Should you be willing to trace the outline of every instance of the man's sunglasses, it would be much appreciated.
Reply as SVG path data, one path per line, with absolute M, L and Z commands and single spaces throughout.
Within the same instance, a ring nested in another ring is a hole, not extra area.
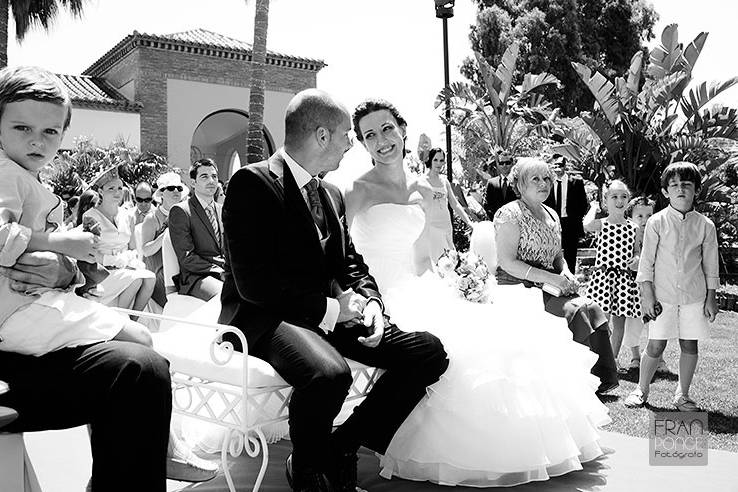
M 139 203 L 148 203 L 152 202 L 152 198 L 150 197 L 147 198 L 135 197 L 135 201 Z
M 172 192 L 176 191 L 181 192 L 183 191 L 183 187 L 182 186 L 178 186 L 174 185 L 172 186 L 168 186 L 160 188 L 165 191 L 169 191 Z

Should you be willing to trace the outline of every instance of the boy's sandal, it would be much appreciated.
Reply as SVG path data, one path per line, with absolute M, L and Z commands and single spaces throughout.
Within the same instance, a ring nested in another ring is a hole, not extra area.
M 676 409 L 682 412 L 696 412 L 701 410 L 694 401 L 687 396 L 682 395 L 682 396 L 675 397 L 674 402 Z
M 638 388 L 632 392 L 625 398 L 624 405 L 629 408 L 638 408 L 644 406 L 647 400 L 648 395 L 643 393 L 640 388 Z

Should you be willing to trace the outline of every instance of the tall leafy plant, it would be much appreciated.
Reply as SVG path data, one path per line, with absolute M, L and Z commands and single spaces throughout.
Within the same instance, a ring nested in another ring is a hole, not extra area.
M 553 125 L 558 113 L 540 92 L 542 88 L 550 86 L 560 87 L 560 81 L 554 76 L 547 73 L 534 74 L 528 73 L 523 75 L 522 84 L 516 86 L 513 82 L 520 49 L 519 43 L 513 42 L 506 50 L 498 66 L 494 70 L 479 52 L 475 52 L 482 79 L 482 85 L 457 81 L 441 91 L 436 100 L 436 108 L 449 101 L 451 112 L 450 123 L 459 128 L 467 138 L 475 138 L 485 143 L 490 152 L 495 148 L 507 149 L 514 152 L 523 138 L 533 132 L 547 132 Z
M 721 142 L 738 140 L 738 110 L 721 106 L 706 107 L 712 99 L 738 82 L 738 76 L 722 82 L 703 82 L 686 91 L 692 80 L 692 72 L 708 36 L 704 31 L 686 46 L 679 42 L 677 24 L 671 24 L 663 30 L 660 45 L 651 51 L 647 67 L 641 50 L 633 55 L 628 72 L 613 80 L 576 62 L 571 64 L 596 101 L 593 111 L 580 113 L 582 125 L 556 128 L 555 132 L 561 143 L 551 149 L 570 157 L 581 169 L 584 176 L 601 186 L 609 178 L 621 178 L 638 194 L 659 196 L 659 182 L 661 171 L 672 161 L 689 160 L 703 166 L 704 172 L 713 173 L 730 155 Z M 704 200 L 725 200 L 727 196 L 722 182 L 708 179 L 703 187 Z

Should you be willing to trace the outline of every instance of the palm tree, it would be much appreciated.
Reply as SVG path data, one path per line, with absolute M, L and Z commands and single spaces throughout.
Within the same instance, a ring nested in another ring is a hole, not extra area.
M 263 161 L 264 148 L 263 141 L 263 116 L 265 96 L 265 69 L 268 23 L 269 0 L 256 0 L 254 27 L 254 35 L 252 49 L 251 78 L 249 108 L 248 143 L 247 152 L 247 159 L 248 163 Z
M 9 11 L 12 10 L 16 28 L 15 38 L 20 42 L 33 25 L 41 25 L 44 29 L 48 29 L 59 10 L 60 5 L 68 9 L 75 17 L 81 17 L 85 0 L 0 0 L 0 68 L 7 66 L 8 28 Z

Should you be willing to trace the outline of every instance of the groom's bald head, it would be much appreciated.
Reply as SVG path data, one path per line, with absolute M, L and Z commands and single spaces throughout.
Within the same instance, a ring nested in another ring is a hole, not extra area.
M 285 117 L 285 147 L 301 148 L 304 142 L 313 135 L 321 127 L 333 132 L 343 120 L 349 116 L 348 110 L 337 102 L 326 92 L 316 89 L 307 89 L 295 95 L 287 107 Z

